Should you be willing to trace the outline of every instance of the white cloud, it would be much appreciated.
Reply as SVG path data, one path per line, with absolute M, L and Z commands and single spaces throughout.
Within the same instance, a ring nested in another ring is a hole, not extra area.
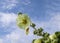
M 9 33 L 14 30 L 15 30 L 17 26 L 16 25 L 16 19 L 17 15 L 13 13 L 6 13 L 0 12 L 0 34 L 3 34 L 4 35 L 2 36 L 6 35 L 7 32 L 8 34 Z M 2 33 L 4 33 L 6 34 L 4 34 Z
M 2 3 L 2 8 L 5 9 L 11 9 L 16 6 L 16 5 L 18 2 L 18 0 L 5 0 L 5 1 L 0 3 Z
M 15 22 L 16 20 L 17 15 L 16 15 L 12 13 L 8 14 L 10 13 L 0 13 L 0 22 L 2 22 L 2 24 L 7 25 L 8 25 L 12 22 Z
M 24 31 L 21 31 L 21 30 L 17 28 L 17 29 L 9 34 L 8 34 L 3 38 L 3 42 L 6 43 L 31 43 L 32 39 L 31 41 L 32 37 L 33 36 L 27 37 L 29 36 L 25 35 Z
M 52 17 L 50 21 L 48 22 L 48 26 L 46 27 L 50 28 L 49 31 L 51 29 L 52 32 L 59 31 L 60 31 L 60 13 L 56 13 L 56 15 Z
M 7 42 L 12 43 L 32 43 L 32 40 L 36 38 L 38 38 L 38 37 L 31 34 L 31 33 L 28 35 L 26 35 L 24 31 L 17 28 L 17 29 L 9 34 L 6 35 L 4 39 L 3 37 L 3 41 L 9 43 Z M 30 30 L 30 32 L 31 32 L 31 31 Z
M 12 40 L 18 40 L 20 36 L 20 35 L 15 32 L 11 32 L 13 33 L 7 35 L 6 37 L 11 39 Z
M 6 39 L 11 41 L 11 43 L 17 43 L 19 39 L 20 41 L 21 39 L 20 40 L 21 35 L 15 32 L 11 32 L 13 33 L 6 35 Z
M 3 39 L 0 39 L 0 43 L 3 43 Z

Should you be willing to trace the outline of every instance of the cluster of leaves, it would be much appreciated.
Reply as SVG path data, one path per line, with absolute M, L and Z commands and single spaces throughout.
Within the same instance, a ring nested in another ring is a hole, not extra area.
M 42 38 L 36 39 L 33 40 L 32 43 L 60 43 L 60 32 L 55 32 L 55 33 L 51 35 L 48 33 L 47 32 L 43 32 L 43 28 L 41 27 L 37 29 L 37 28 L 34 27 L 36 26 L 33 22 L 31 26 L 32 27 L 34 28 L 33 34 L 38 36 L 42 36 Z
M 47 32 L 43 32 L 43 28 L 40 27 L 40 28 L 36 29 L 35 26 L 33 27 L 33 25 L 31 25 L 32 27 L 34 28 L 33 34 L 38 36 L 42 36 L 42 38 L 39 38 L 39 39 L 35 39 L 32 41 L 32 43 L 60 43 L 60 32 L 56 32 L 54 34 L 51 34 L 51 35 L 48 33 Z M 34 24 L 35 25 L 35 24 Z
M 31 42 L 33 43 L 60 43 L 60 32 L 55 32 L 55 34 L 53 35 L 49 35 L 48 37 L 44 37 L 37 39 L 35 39 Z M 51 37 L 50 38 L 50 36 L 51 36 Z M 38 41 L 39 41 L 40 42 L 38 42 Z

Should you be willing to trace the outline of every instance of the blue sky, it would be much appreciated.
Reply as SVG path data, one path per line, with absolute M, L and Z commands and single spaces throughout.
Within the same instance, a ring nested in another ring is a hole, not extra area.
M 30 32 L 29 35 L 26 35 L 24 30 L 22 30 L 16 25 L 16 21 L 17 13 L 20 12 L 24 13 L 25 14 L 29 15 L 32 21 L 33 22 L 37 25 L 36 28 L 39 27 L 43 27 L 44 31 L 49 33 L 52 34 L 56 31 L 60 31 L 60 0 L 0 0 L 0 43 L 31 43 L 33 39 L 36 39 L 40 37 L 33 35 L 33 30 L 34 29 L 30 28 Z

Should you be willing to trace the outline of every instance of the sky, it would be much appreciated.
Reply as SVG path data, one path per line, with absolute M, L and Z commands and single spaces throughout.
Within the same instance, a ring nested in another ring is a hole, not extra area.
M 33 33 L 33 30 L 30 26 L 30 33 L 27 35 L 26 35 L 24 30 L 20 29 L 16 24 L 16 18 L 18 14 L 16 13 L 21 12 L 28 15 L 30 18 L 32 22 L 36 24 L 36 28 L 41 27 L 44 29 L 44 32 L 48 32 L 48 33 L 52 34 L 57 31 L 60 31 L 60 0 L 0 0 L 0 43 L 32 43 L 33 38 L 34 39 L 37 39 L 41 37 L 37 36 L 36 37 Z

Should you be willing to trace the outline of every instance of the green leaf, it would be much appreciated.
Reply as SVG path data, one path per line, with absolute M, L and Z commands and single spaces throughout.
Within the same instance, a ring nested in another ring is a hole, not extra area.
M 58 36 L 56 37 L 60 39 L 60 32 L 58 31 L 59 32 L 55 32 L 55 35 Z

